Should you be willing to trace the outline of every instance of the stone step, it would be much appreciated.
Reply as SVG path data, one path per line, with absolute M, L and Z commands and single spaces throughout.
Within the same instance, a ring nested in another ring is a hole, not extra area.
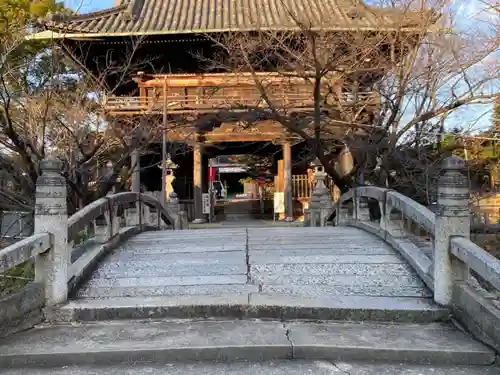
M 500 367 L 492 366 L 441 365 L 437 366 L 426 365 L 358 362 L 343 362 L 292 360 L 273 360 L 275 361 L 251 362 L 207 362 L 185 363 L 179 362 L 166 364 L 121 364 L 113 366 L 99 365 L 73 366 L 67 366 L 56 368 L 29 368 L 5 370 L 1 373 L 5 375 L 88 375 L 98 375 L 102 374 L 111 375 L 201 375 L 302 375 L 306 374 L 323 375 L 500 375 Z
M 275 321 L 191 321 L 187 322 L 146 320 L 148 321 L 127 321 L 72 325 L 47 325 L 18 334 L 0 342 L 0 368 L 10 368 L 31 366 L 54 367 L 69 366 L 129 364 L 140 362 L 163 364 L 181 361 L 234 361 L 238 360 L 259 361 L 278 359 L 297 359 L 338 361 L 363 361 L 458 365 L 492 365 L 495 359 L 495 353 L 451 326 L 444 324 L 425 324 L 325 323 L 286 323 Z
M 144 297 L 142 293 L 135 297 L 84 298 L 70 302 L 53 311 L 52 321 L 96 321 L 120 319 L 153 319 L 238 318 L 276 319 L 289 321 L 297 319 L 351 321 L 379 321 L 409 323 L 425 323 L 449 320 L 449 311 L 433 303 L 431 298 L 347 296 L 314 299 L 295 296 L 259 293 L 257 286 L 247 285 L 208 286 L 206 292 L 220 291 L 219 295 L 200 295 L 156 296 Z
M 224 279 L 214 276 L 210 276 L 193 279 L 187 279 L 189 282 L 176 278 L 141 279 L 137 278 L 119 279 L 93 279 L 76 292 L 77 297 L 103 298 L 114 297 L 127 297 L 142 296 L 146 297 L 159 296 L 217 295 L 238 294 L 240 289 L 245 292 L 257 292 L 272 293 L 277 295 L 301 297 L 308 297 L 316 299 L 321 299 L 327 297 L 335 299 L 353 296 L 380 297 L 432 297 L 432 292 L 423 286 L 403 285 L 375 285 L 371 284 L 359 285 L 284 285 L 266 284 L 262 285 L 252 284 L 244 284 L 242 279 L 246 279 L 246 275 L 230 275 Z M 138 283 L 144 281 L 144 286 Z M 222 280 L 221 285 L 216 282 Z M 175 284 L 179 282 L 187 285 Z M 168 282 L 170 285 L 161 285 Z

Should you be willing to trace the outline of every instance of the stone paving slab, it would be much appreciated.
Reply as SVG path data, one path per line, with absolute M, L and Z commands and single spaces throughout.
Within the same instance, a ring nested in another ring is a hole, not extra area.
M 304 274 L 315 275 L 361 275 L 365 276 L 380 275 L 405 276 L 414 275 L 413 271 L 409 265 L 405 264 L 358 264 L 354 265 L 334 263 L 323 263 L 309 264 L 253 264 L 250 269 L 251 274 L 282 275 L 300 275 Z
M 249 259 L 251 265 L 262 264 L 323 264 L 327 263 L 336 264 L 344 264 L 348 265 L 359 264 L 402 264 L 406 262 L 398 255 L 324 255 L 322 254 L 318 255 L 307 253 L 303 255 L 291 255 L 291 256 L 284 254 L 274 255 L 272 251 L 250 251 Z
M 247 284 L 247 275 L 227 275 L 205 276 L 183 276 L 165 277 L 149 276 L 145 275 L 144 277 L 132 277 L 130 278 L 122 277 L 110 279 L 98 278 L 91 280 L 87 285 L 90 287 L 142 287 L 180 286 L 214 285 L 226 285 Z
M 143 244 L 136 242 L 127 242 L 120 247 L 122 252 L 132 252 L 135 254 L 157 254 L 180 253 L 190 253 L 221 252 L 244 251 L 246 250 L 246 243 L 239 243 L 228 242 L 226 245 L 219 241 L 213 243 L 200 241 L 189 243 L 181 243 L 177 244 L 168 241 L 172 241 L 173 240 L 164 240 L 164 242 L 159 241 L 155 243 L 147 241 Z
M 276 321 L 163 321 L 165 320 L 105 322 L 91 324 L 47 326 L 24 332 L 0 342 L 0 368 L 31 365 L 57 366 L 72 365 L 133 363 L 139 361 L 147 361 L 167 363 L 171 361 L 212 360 L 233 361 L 237 360 L 302 359 L 312 359 L 337 361 L 362 360 L 443 364 L 492 365 L 495 359 L 494 353 L 451 326 L 440 324 L 418 325 L 414 324 L 334 323 L 327 324 L 307 323 L 283 323 Z
M 330 243 L 325 242 L 317 243 L 304 243 L 301 241 L 295 241 L 295 242 L 284 244 L 276 244 L 272 242 L 253 244 L 249 244 L 248 247 L 251 251 L 284 251 L 305 253 L 310 252 L 320 253 L 325 252 L 328 254 L 340 255 L 353 254 L 370 254 L 381 255 L 394 254 L 394 250 L 385 245 L 377 244 L 372 244 L 369 246 L 363 245 L 359 245 L 355 243 L 350 243 L 349 246 L 335 247 Z
M 100 324 L 62 325 L 31 330 L 12 337 L 0 344 L 0 368 L 28 365 L 60 366 L 82 364 L 132 363 L 139 361 L 173 361 L 237 359 L 262 360 L 278 358 L 285 359 L 292 356 L 292 349 L 283 324 L 278 322 L 226 321 L 211 321 L 180 323 L 172 321 L 124 321 L 120 322 L 104 322 Z
M 332 248 L 343 246 L 368 247 L 374 246 L 379 247 L 384 247 L 383 242 L 374 241 L 370 239 L 359 240 L 353 237 L 343 238 L 332 238 L 330 239 L 313 237 L 315 238 L 304 237 L 306 236 L 283 238 L 277 238 L 273 237 L 264 238 L 257 240 L 248 240 L 248 246 L 251 250 L 254 247 L 265 245 L 278 246 L 285 246 L 293 243 L 305 245 L 304 247 L 307 248 L 307 245 L 318 246 L 324 246 L 330 243 Z
M 500 368 L 488 366 L 439 366 L 396 364 L 385 363 L 381 364 L 318 361 L 287 360 L 283 361 L 247 362 L 216 363 L 212 362 L 180 363 L 154 364 L 139 364 L 108 366 L 70 366 L 52 369 L 37 368 L 5 370 L 2 374 L 7 375 L 135 375 L 260 375 L 500 375 Z
M 195 233 L 198 235 L 209 236 L 214 237 L 219 236 L 232 235 L 237 234 L 244 235 L 247 233 L 247 229 L 244 227 L 240 227 L 236 228 L 219 228 L 215 231 L 211 229 L 199 230 L 194 231 L 188 229 L 182 230 L 182 232 L 192 234 L 190 233 Z M 148 232 L 144 232 L 135 238 L 157 237 L 154 231 L 150 231 Z M 183 237 L 180 231 L 177 231 L 171 235 L 169 233 L 168 237 L 170 238 L 179 237 Z
M 349 286 L 355 288 L 385 287 L 394 285 L 394 276 L 392 275 L 340 275 L 319 275 L 311 274 L 287 275 L 264 273 L 253 273 L 251 277 L 252 282 L 256 284 L 268 285 L 307 286 L 313 285 L 318 286 L 326 285 L 332 287 L 342 287 Z M 423 282 L 415 275 L 400 275 L 398 278 L 399 283 L 407 287 L 417 287 L 424 288 Z
M 397 285 L 391 286 L 369 286 L 371 285 L 360 286 L 340 285 L 342 286 L 319 285 L 301 285 L 297 286 L 285 285 L 263 285 L 259 290 L 264 293 L 277 294 L 316 298 L 324 298 L 324 296 L 334 297 L 345 296 L 369 296 L 392 297 L 432 297 L 431 291 L 424 287 L 404 286 Z
M 494 353 L 453 326 L 442 324 L 410 325 L 379 324 L 366 322 L 349 324 L 341 323 L 317 324 L 293 323 L 287 323 L 288 335 L 294 347 L 294 358 L 301 359 L 322 359 L 331 358 L 331 351 L 336 352 L 337 359 L 348 360 L 358 360 L 363 351 L 365 361 L 390 361 L 394 359 L 394 353 L 397 353 L 398 360 L 408 363 L 417 362 L 423 362 L 434 363 L 438 362 L 459 364 L 490 365 L 495 361 Z M 368 354 L 365 348 L 373 348 Z
M 339 321 L 387 321 L 405 323 L 411 322 L 416 323 L 423 323 L 441 321 L 449 321 L 449 310 L 435 304 L 432 298 L 410 297 L 395 297 L 356 295 L 347 296 L 343 295 L 334 296 L 328 295 L 314 297 L 310 296 L 298 296 L 278 294 L 258 293 L 251 293 L 249 297 L 250 306 L 257 306 L 264 311 L 267 306 L 281 312 L 281 319 L 285 321 L 292 320 L 298 316 L 305 319 L 314 317 L 318 320 Z
M 86 285 L 77 292 L 77 298 L 97 298 L 120 297 L 143 297 L 166 296 L 197 296 L 201 295 L 220 296 L 229 294 L 234 295 L 241 295 L 259 291 L 259 286 L 250 284 L 230 285 L 214 285 L 172 286 L 144 287 L 135 286 L 131 287 L 90 287 Z
M 155 277 L 168 277 L 173 275 L 178 276 L 208 276 L 231 275 L 246 275 L 247 265 L 242 261 L 237 264 L 210 264 L 206 265 L 198 263 L 199 264 L 159 263 L 154 265 L 154 270 L 151 270 L 151 262 L 123 262 L 111 264 L 107 264 L 96 271 L 95 275 L 97 277 L 106 279 L 119 278 L 139 278 L 149 274 L 154 274 Z
M 115 252 L 107 257 L 105 261 L 98 266 L 106 267 L 110 264 L 114 264 L 117 262 L 127 262 L 125 263 L 135 262 L 148 263 L 151 267 L 160 264 L 209 264 L 238 264 L 242 262 L 246 265 L 246 253 L 243 251 L 211 252 L 195 253 L 158 253 L 136 252 L 125 252 L 120 248 Z

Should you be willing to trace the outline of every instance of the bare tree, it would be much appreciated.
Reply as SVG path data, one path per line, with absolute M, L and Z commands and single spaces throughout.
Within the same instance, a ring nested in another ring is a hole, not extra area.
M 392 175 L 409 170 L 404 179 L 406 185 L 414 174 L 429 175 L 436 157 L 427 153 L 439 140 L 439 134 L 444 132 L 446 121 L 464 108 L 491 103 L 496 96 L 499 75 L 498 58 L 494 53 L 499 46 L 497 38 L 481 28 L 465 31 L 454 29 L 455 17 L 450 0 L 433 0 L 431 10 L 421 9 L 421 1 L 399 0 L 380 3 L 385 8 L 373 10 L 373 16 L 383 21 L 391 16 L 392 26 L 369 31 L 358 28 L 338 30 L 319 29 L 301 19 L 300 15 L 293 15 L 297 25 L 296 30 L 285 32 L 263 30 L 256 34 L 236 33 L 215 40 L 221 51 L 217 58 L 207 62 L 207 69 L 250 74 L 258 91 L 258 101 L 241 103 L 251 113 L 250 120 L 267 117 L 283 125 L 286 130 L 303 138 L 311 147 L 342 192 L 359 183 L 389 184 Z M 335 156 L 339 143 L 347 144 L 354 158 L 354 168 L 346 175 L 342 175 L 335 169 Z M 312 107 L 310 112 L 296 110 L 302 106 Z
M 102 75 L 89 77 L 79 70 L 67 64 L 57 46 L 52 45 L 37 49 L 35 54 L 25 53 L 26 45 L 24 28 L 19 28 L 16 32 L 1 34 L 0 47 L 0 125 L 1 129 L 0 144 L 2 151 L 0 155 L 0 164 L 5 173 L 3 177 L 10 181 L 9 190 L 0 193 L 3 198 L 8 196 L 22 209 L 33 208 L 34 187 L 39 174 L 39 164 L 49 153 L 63 161 L 65 166 L 64 172 L 70 189 L 69 202 L 74 210 L 104 195 L 114 186 L 125 185 L 130 174 L 129 162 L 131 152 L 146 146 L 158 130 L 143 121 L 103 118 L 100 104 L 104 78 L 111 73 L 126 77 L 134 67 L 129 64 L 103 66 Z

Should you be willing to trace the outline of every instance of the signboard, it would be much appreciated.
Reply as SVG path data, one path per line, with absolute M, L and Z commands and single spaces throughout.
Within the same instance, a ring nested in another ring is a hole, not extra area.
M 219 167 L 218 169 L 219 173 L 242 173 L 246 172 L 246 169 L 239 167 Z
M 202 196 L 202 213 L 205 214 L 210 214 L 210 194 L 208 193 L 203 193 Z
M 275 192 L 274 195 L 274 213 L 277 214 L 281 213 L 285 213 L 285 207 L 284 192 Z

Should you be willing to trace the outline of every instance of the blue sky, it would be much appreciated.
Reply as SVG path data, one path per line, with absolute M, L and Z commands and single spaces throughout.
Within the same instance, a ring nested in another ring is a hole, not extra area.
M 84 13 L 104 9 L 109 8 L 113 6 L 114 0 L 65 0 L 65 5 L 74 9 L 78 9 L 82 13 Z

